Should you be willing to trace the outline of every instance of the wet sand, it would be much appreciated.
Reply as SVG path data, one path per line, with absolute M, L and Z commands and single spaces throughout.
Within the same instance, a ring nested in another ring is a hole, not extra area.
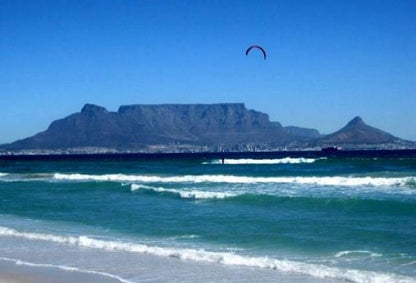
M 53 267 L 41 267 L 22 265 L 14 263 L 15 262 L 0 261 L 0 283 L 53 283 L 57 282 L 66 283 L 78 282 L 93 283 L 100 283 L 98 282 L 109 283 L 120 282 L 119 280 L 98 274 L 93 274 L 74 271 L 67 271 Z
M 330 282 L 340 282 L 339 280 L 328 278 L 318 278 L 299 273 L 234 265 L 230 265 L 184 260 L 173 257 L 158 256 L 144 253 L 130 252 L 81 247 L 50 242 L 36 241 L 14 237 L 0 237 L 0 283 L 7 282 L 35 283 L 46 282 L 62 283 L 77 282 L 122 282 L 126 283 L 133 282 L 273 282 L 309 282 L 313 283 Z
M 69 283 L 75 282 L 96 283 L 101 282 L 105 283 L 120 282 L 281 282 L 285 283 L 296 282 L 340 282 L 335 280 L 309 277 L 301 274 L 281 272 L 274 270 L 264 270 L 252 268 L 244 268 L 237 266 L 227 266 L 212 264 L 204 264 L 157 257 L 146 255 L 137 258 L 140 266 L 132 278 L 126 279 L 121 279 L 113 278 L 97 273 L 93 274 L 86 272 L 64 270 L 57 267 L 35 266 L 22 265 L 11 261 L 0 261 L 0 283 Z

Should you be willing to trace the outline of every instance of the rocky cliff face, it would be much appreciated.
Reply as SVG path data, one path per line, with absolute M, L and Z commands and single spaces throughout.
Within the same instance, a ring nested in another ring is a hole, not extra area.
M 229 144 L 252 141 L 257 141 L 262 138 L 266 138 L 266 133 L 270 133 L 269 141 L 278 138 L 284 134 L 282 130 L 270 123 L 268 116 L 263 113 L 251 110 L 247 110 L 243 104 L 214 104 L 210 105 L 200 104 L 187 105 L 173 104 L 165 105 L 141 105 L 121 106 L 117 113 L 137 129 L 151 136 L 157 135 L 156 140 L 149 140 L 149 142 L 154 142 L 158 140 L 187 142 L 201 144 Z

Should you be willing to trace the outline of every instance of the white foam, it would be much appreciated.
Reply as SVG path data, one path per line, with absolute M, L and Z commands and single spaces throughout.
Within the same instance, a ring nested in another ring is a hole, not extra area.
M 126 283 L 133 283 L 133 281 L 126 280 L 118 276 L 109 273 L 103 272 L 94 271 L 90 270 L 82 269 L 70 266 L 58 265 L 49 264 L 43 263 L 34 263 L 25 261 L 18 259 L 13 259 L 4 257 L 0 257 L 0 260 L 11 262 L 13 262 L 17 265 L 23 265 L 33 267 L 38 267 L 55 268 L 66 271 L 74 272 L 78 272 L 82 273 L 99 275 L 115 279 L 121 282 Z
M 266 257 L 256 257 L 244 256 L 233 253 L 225 252 L 213 252 L 200 249 L 185 249 L 151 246 L 141 244 L 117 241 L 100 240 L 85 236 L 63 236 L 38 233 L 21 232 L 10 228 L 0 226 L 0 236 L 18 237 L 33 240 L 38 240 L 49 241 L 89 248 L 100 249 L 112 251 L 116 250 L 129 252 L 149 254 L 160 256 L 177 258 L 183 260 L 188 260 L 202 262 L 255 267 L 259 268 L 274 269 L 286 272 L 296 272 L 320 278 L 332 278 L 357 282 L 396 282 L 405 283 L 416 282 L 416 280 L 412 278 L 393 274 L 340 268 L 288 260 L 282 260 Z
M 200 236 L 192 234 L 190 235 L 184 235 L 171 237 L 170 239 L 174 240 L 181 239 L 192 239 L 199 238 Z
M 318 159 L 308 158 L 297 158 L 285 157 L 287 158 L 275 159 L 224 159 L 224 164 L 236 165 L 249 164 L 293 164 L 308 163 L 312 163 L 316 161 Z M 220 159 L 221 160 L 216 160 L 205 162 L 202 163 L 204 164 L 222 164 L 222 160 Z
M 248 183 L 280 183 L 285 184 L 289 183 L 296 184 L 310 184 L 326 186 L 403 186 L 410 183 L 414 183 L 416 177 L 403 177 L 397 178 L 375 177 L 346 177 L 340 176 L 328 177 L 330 176 L 318 177 L 314 176 L 308 177 L 298 177 L 294 176 L 286 177 L 257 177 L 247 176 L 225 175 L 193 175 L 173 176 L 139 175 L 111 174 L 99 175 L 77 174 L 68 174 L 54 173 L 53 178 L 57 180 L 78 181 L 102 181 L 125 182 L 161 183 L 239 183 L 243 184 Z
M 40 181 L 50 181 L 53 176 L 53 174 L 47 173 L 0 173 L 0 181 L 5 182 L 21 182 Z
M 372 257 L 381 257 L 382 255 L 383 254 L 375 253 L 370 251 L 362 250 L 348 250 L 346 251 L 342 251 L 335 254 L 335 258 L 336 256 L 337 258 L 346 256 L 359 254 L 364 255 L 368 255 Z
M 160 187 L 154 187 L 145 185 L 137 184 L 132 184 L 131 187 L 131 191 L 144 190 L 151 190 L 157 192 L 167 192 L 176 194 L 181 195 L 179 196 L 183 198 L 202 199 L 224 199 L 224 198 L 237 196 L 239 194 L 228 192 L 214 192 L 210 191 L 190 190 L 190 191 L 174 189 L 168 189 Z
M 23 238 L 31 240 L 40 240 L 53 242 L 65 244 L 72 244 L 72 245 L 76 244 L 78 240 L 76 237 L 66 236 L 59 236 L 51 234 L 38 233 L 34 233 L 20 232 L 14 229 L 12 229 L 5 227 L 0 226 L 0 236 L 6 236 Z

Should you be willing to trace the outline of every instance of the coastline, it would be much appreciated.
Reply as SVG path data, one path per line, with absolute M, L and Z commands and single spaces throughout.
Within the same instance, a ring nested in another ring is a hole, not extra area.
M 95 283 L 103 282 L 104 283 L 112 283 L 121 282 L 120 280 L 96 273 L 95 274 L 86 272 L 72 270 L 65 270 L 61 268 L 33 265 L 19 263 L 11 260 L 0 260 L 0 282 L 11 283 L 51 283 L 55 282 L 68 283 L 76 282 Z
M 0 152 L 0 161 L 65 161 L 88 160 L 96 161 L 101 160 L 119 161 L 124 160 L 141 161 L 173 159 L 181 160 L 192 159 L 220 159 L 224 158 L 231 159 L 243 159 L 247 158 L 258 159 L 275 159 L 291 157 L 294 158 L 376 158 L 411 158 L 416 157 L 416 149 L 382 149 L 377 150 L 337 150 L 333 151 L 317 150 L 276 151 L 240 151 L 218 152 L 169 152 L 147 153 L 127 153 L 123 152 L 115 153 L 63 153 L 59 152 L 43 153 L 34 152 L 30 153 L 19 153 L 7 154 Z
M 60 282 L 58 283 L 81 282 L 93 283 L 100 282 L 108 283 L 117 282 L 129 283 L 134 282 L 268 282 L 290 282 L 332 283 L 344 281 L 322 276 L 316 277 L 307 274 L 275 269 L 260 268 L 241 265 L 229 265 L 216 263 L 202 262 L 177 258 L 173 256 L 160 256 L 147 253 L 135 253 L 116 250 L 110 250 L 75 246 L 45 241 L 27 239 L 16 237 L 0 237 L 0 282 L 38 283 Z
M 96 283 L 100 282 L 107 283 L 111 283 L 122 282 L 126 283 L 135 282 L 240 282 L 281 282 L 285 283 L 298 282 L 307 282 L 316 283 L 320 282 L 329 283 L 343 282 L 334 279 L 316 278 L 302 274 L 272 270 L 253 268 L 248 268 L 240 266 L 228 266 L 190 262 L 174 259 L 169 259 L 147 255 L 141 255 L 137 257 L 139 264 L 138 273 L 133 275 L 131 279 L 126 279 L 109 274 L 86 270 L 78 270 L 74 268 L 31 263 L 11 260 L 0 259 L 0 282 L 11 283 L 70 283 L 75 282 Z

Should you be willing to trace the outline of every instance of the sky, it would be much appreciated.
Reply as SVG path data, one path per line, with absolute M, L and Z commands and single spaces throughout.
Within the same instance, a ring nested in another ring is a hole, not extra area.
M 325 134 L 336 131 L 357 115 L 370 125 L 387 131 L 398 137 L 416 141 L 416 1 L 394 0 L 390 1 L 320 0 L 255 1 L 177 0 L 136 0 L 59 1 L 0 0 L 0 144 L 31 136 L 46 129 L 52 121 L 80 111 L 85 103 L 96 104 L 116 112 L 120 105 L 176 103 L 245 103 L 246 107 L 269 114 L 271 120 L 280 122 L 284 126 L 291 125 L 316 129 Z M 247 57 L 244 51 L 252 44 L 261 45 L 267 52 L 267 60 L 263 60 L 261 52 L 253 49 Z

